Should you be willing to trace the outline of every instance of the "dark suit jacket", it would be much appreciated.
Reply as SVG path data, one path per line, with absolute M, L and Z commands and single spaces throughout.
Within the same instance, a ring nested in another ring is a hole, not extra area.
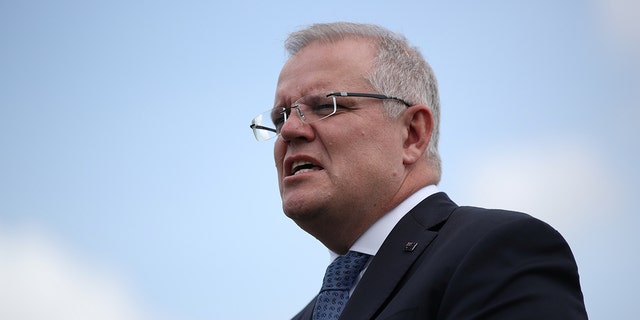
M 458 206 L 443 193 L 437 193 L 424 200 L 401 219 L 386 239 L 364 274 L 344 309 L 340 319 L 350 320 L 365 319 L 456 319 L 545 319 L 587 319 L 576 263 L 568 245 L 559 233 L 543 222 L 523 213 Z M 315 298 L 293 319 L 300 320 L 311 319 Z M 412 251 L 408 242 L 418 243 Z

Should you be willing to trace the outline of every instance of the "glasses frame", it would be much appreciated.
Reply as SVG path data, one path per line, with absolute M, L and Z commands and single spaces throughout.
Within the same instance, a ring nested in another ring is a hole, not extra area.
M 334 110 L 329 114 L 311 122 L 316 122 L 325 119 L 335 114 L 337 110 L 337 102 L 335 97 L 355 97 L 372 98 L 382 100 L 395 100 L 403 104 L 407 107 L 411 107 L 411 104 L 400 98 L 381 94 L 371 93 L 343 92 L 331 92 L 326 95 L 326 97 L 333 97 Z M 257 141 L 264 141 L 269 140 L 280 135 L 280 131 L 275 128 L 265 126 L 255 123 L 257 118 L 264 114 L 262 113 L 252 119 L 252 124 L 249 126 L 252 130 Z M 296 109 L 301 120 L 306 123 L 311 123 L 306 121 L 305 120 L 305 115 L 299 107 L 299 103 L 289 107 L 283 107 L 282 110 L 284 113 L 284 122 L 288 120 L 286 109 Z M 275 133 L 275 135 L 266 137 L 259 132 L 262 130 Z M 274 110 L 272 109 L 265 112 L 271 112 Z

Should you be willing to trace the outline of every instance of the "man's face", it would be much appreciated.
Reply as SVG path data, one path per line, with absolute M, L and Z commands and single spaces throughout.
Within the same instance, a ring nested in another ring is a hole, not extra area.
M 309 124 L 302 121 L 294 110 L 282 128 L 280 136 L 275 143 L 274 154 L 284 212 L 298 223 L 331 223 L 333 227 L 348 228 L 371 223 L 388 210 L 391 199 L 401 186 L 403 178 L 402 147 L 403 128 L 400 120 L 389 120 L 384 116 L 381 101 L 376 99 L 347 97 L 339 97 L 336 103 L 345 107 L 329 118 Z M 371 68 L 375 51 L 366 41 L 344 40 L 333 44 L 312 43 L 290 58 L 281 71 L 276 92 L 275 107 L 289 106 L 301 97 L 316 94 L 325 95 L 330 92 L 340 91 L 376 93 L 365 77 Z

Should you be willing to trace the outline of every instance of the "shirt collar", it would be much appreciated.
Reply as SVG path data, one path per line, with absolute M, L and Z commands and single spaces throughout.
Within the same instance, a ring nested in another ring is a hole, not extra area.
M 423 200 L 439 191 L 436 185 L 429 185 L 419 190 L 410 196 L 389 212 L 376 221 L 369 229 L 359 237 L 349 250 L 355 251 L 375 256 L 385 240 L 397 223 L 413 208 Z M 333 251 L 329 250 L 331 262 L 340 255 Z

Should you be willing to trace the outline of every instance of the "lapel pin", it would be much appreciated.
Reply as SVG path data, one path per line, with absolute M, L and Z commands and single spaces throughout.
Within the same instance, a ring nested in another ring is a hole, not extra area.
M 404 247 L 404 252 L 413 252 L 417 246 L 418 244 L 417 242 L 409 241 L 411 242 L 407 242 Z

